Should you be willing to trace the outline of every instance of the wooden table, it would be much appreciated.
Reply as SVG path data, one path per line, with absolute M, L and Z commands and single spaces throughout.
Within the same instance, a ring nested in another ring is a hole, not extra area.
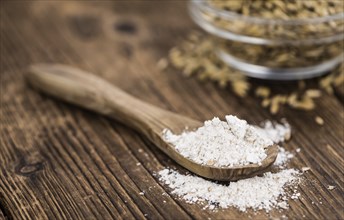
M 343 98 L 324 94 L 317 102 L 317 108 L 312 111 L 302 111 L 286 108 L 274 117 L 265 109 L 253 95 L 243 98 L 236 97 L 230 90 L 220 89 L 213 82 L 201 83 L 194 78 L 184 78 L 177 69 L 170 68 L 162 72 L 156 65 L 159 59 L 167 56 L 169 50 L 188 34 L 191 29 L 198 29 L 189 17 L 185 1 L 103 1 L 83 3 L 79 1 L 1 1 L 0 13 L 1 23 L 1 96 L 0 163 L 1 167 L 0 182 L 0 218 L 17 219 L 114 219 L 122 218 L 177 219 L 245 219 L 249 218 L 266 219 L 285 215 L 291 219 L 344 219 L 343 173 L 344 167 L 343 129 L 344 123 Z M 288 211 L 273 211 L 269 214 L 257 212 L 242 213 L 233 208 L 216 211 L 202 210 L 202 205 L 189 204 L 171 194 L 169 188 L 161 184 L 154 174 L 165 167 L 180 168 L 142 136 L 126 126 L 93 113 L 50 98 L 29 88 L 23 78 L 29 65 L 38 62 L 56 62 L 70 64 L 97 74 L 131 94 L 160 107 L 203 121 L 214 116 L 222 117 L 227 114 L 234 114 L 256 124 L 266 119 L 275 120 L 286 117 L 293 129 L 293 138 L 284 147 L 291 151 L 302 149 L 291 162 L 290 166 L 295 168 L 310 167 L 299 189 L 301 193 L 301 200 L 291 201 Z M 326 121 L 323 126 L 317 125 L 314 119 L 318 115 Z M 333 190 L 326 189 L 330 185 L 336 186 Z M 282 91 L 288 88 L 278 85 Z

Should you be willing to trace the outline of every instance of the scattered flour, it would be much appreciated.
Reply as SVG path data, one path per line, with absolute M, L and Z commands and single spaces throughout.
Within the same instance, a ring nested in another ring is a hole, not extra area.
M 190 174 L 184 175 L 170 169 L 164 169 L 158 173 L 160 181 L 167 185 L 172 189 L 172 193 L 191 203 L 203 202 L 208 209 L 235 207 L 242 211 L 248 209 L 269 211 L 274 208 L 286 209 L 289 207 L 288 203 L 288 199 L 298 199 L 300 195 L 297 191 L 297 184 L 300 178 L 301 172 L 294 169 L 285 169 L 287 163 L 294 155 L 279 145 L 279 152 L 274 165 L 280 169 L 277 173 L 266 172 L 263 176 L 250 178 L 235 182 L 231 182 L 227 185 L 212 181 Z M 255 127 L 248 125 L 246 121 L 240 120 L 234 116 L 226 116 L 227 122 L 220 121 L 218 118 L 205 122 L 204 126 L 193 132 L 185 132 L 180 135 L 174 135 L 169 130 L 165 131 L 165 138 L 176 146 L 176 149 L 184 155 L 200 163 L 206 163 L 210 160 L 217 160 L 219 166 L 238 164 L 244 164 L 249 161 L 258 162 L 266 157 L 260 150 L 273 143 L 277 144 L 286 140 L 290 139 L 291 130 L 289 125 L 286 121 L 282 124 L 266 121 L 262 127 Z M 288 186 L 295 188 L 292 192 L 287 191 Z M 251 154 L 255 155 L 254 160 L 249 158 Z M 244 146 L 250 146 L 248 150 Z M 264 138 L 258 138 L 259 135 Z M 235 152 L 234 156 L 231 152 Z
M 259 133 L 263 136 L 267 138 L 269 138 L 276 144 L 289 140 L 291 137 L 291 128 L 288 122 L 285 119 L 281 121 L 284 124 L 274 123 L 270 122 L 272 121 L 266 121 L 262 123 L 262 127 L 255 126 Z M 274 161 L 274 165 L 280 167 L 278 168 L 283 168 L 290 159 L 294 157 L 294 155 L 288 151 L 286 151 L 283 147 L 279 146 L 279 152 L 275 162 Z M 296 151 L 299 153 L 300 149 Z
M 175 146 L 177 151 L 184 156 L 200 164 L 204 164 L 216 166 L 223 166 L 246 165 L 252 163 L 259 163 L 266 157 L 265 148 L 273 144 L 269 137 L 260 133 L 256 127 L 250 125 L 244 120 L 239 120 L 236 116 L 228 115 L 225 117 L 227 121 L 222 121 L 216 117 L 211 120 L 205 122 L 203 126 L 192 132 L 184 132 L 179 135 L 175 135 L 169 130 L 164 130 L 164 139 L 168 142 Z
M 278 166 L 280 168 L 284 168 L 289 160 L 294 157 L 294 155 L 288 151 L 286 151 L 283 147 L 279 146 L 279 152 L 277 156 L 276 160 L 273 165 Z
M 263 209 L 269 211 L 274 208 L 288 208 L 288 204 L 287 202 L 290 196 L 296 199 L 300 196 L 297 192 L 292 193 L 292 195 L 288 195 L 284 189 L 287 185 L 298 181 L 299 171 L 292 169 L 288 169 L 275 173 L 267 172 L 261 177 L 255 177 L 234 182 L 229 183 L 229 185 L 224 185 L 191 175 L 184 175 L 180 174 L 176 171 L 169 169 L 165 169 L 159 172 L 160 177 L 160 181 L 168 185 L 172 189 L 172 193 L 177 195 L 190 203 L 202 202 L 206 202 L 206 208 L 213 209 L 216 207 L 225 208 L 233 206 L 242 211 L 246 211 L 246 209 L 251 208 L 255 210 L 259 210 Z
M 269 138 L 275 143 L 283 142 L 290 139 L 291 137 L 291 129 L 289 124 L 284 118 L 283 123 L 284 124 L 274 123 L 270 122 L 272 121 L 268 121 L 268 120 L 263 123 L 262 122 L 262 127 L 255 126 L 259 133 L 265 137 L 267 137 Z

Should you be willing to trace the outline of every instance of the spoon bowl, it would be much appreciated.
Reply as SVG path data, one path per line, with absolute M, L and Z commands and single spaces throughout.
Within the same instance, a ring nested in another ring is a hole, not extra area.
M 173 145 L 166 142 L 163 137 L 163 129 L 170 129 L 174 134 L 182 133 L 185 129 L 194 130 L 202 126 L 202 122 L 168 111 L 159 108 L 148 103 L 142 101 L 128 94 L 97 76 L 69 66 L 57 64 L 37 64 L 29 67 L 29 72 L 26 76 L 28 82 L 34 87 L 43 92 L 68 102 L 102 114 L 114 119 L 136 130 L 145 136 L 161 150 L 177 163 L 194 173 L 198 175 L 209 179 L 223 181 L 233 181 L 254 176 L 262 173 L 270 167 L 276 159 L 278 152 L 278 147 L 273 145 L 266 148 L 267 157 L 259 164 L 251 164 L 242 166 L 220 167 L 199 164 L 183 156 L 177 151 Z

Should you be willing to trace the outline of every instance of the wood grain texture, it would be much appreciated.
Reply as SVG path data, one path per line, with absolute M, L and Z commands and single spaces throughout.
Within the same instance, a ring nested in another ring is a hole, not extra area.
M 344 194 L 343 186 L 344 154 L 343 131 L 344 123 L 343 102 L 334 96 L 325 95 L 319 99 L 315 110 L 309 112 L 285 109 L 275 116 L 271 116 L 267 110 L 260 107 L 260 102 L 252 97 L 238 98 L 228 90 L 222 90 L 212 83 L 201 83 L 193 78 L 184 78 L 176 69 L 170 68 L 163 72 L 159 71 L 156 64 L 161 57 L 166 57 L 169 49 L 196 27 L 187 15 L 186 2 L 182 1 L 103 1 L 99 2 L 61 1 L 1 1 L 0 14 L 0 65 L 0 102 L 0 208 L 5 218 L 22 219 L 180 219 L 247 219 L 251 218 L 264 219 L 285 215 L 291 219 L 344 219 Z M 202 209 L 201 205 L 188 204 L 172 195 L 168 187 L 161 185 L 154 174 L 165 167 L 173 167 L 183 170 L 138 133 L 121 124 L 73 106 L 53 100 L 28 88 L 24 81 L 25 70 L 29 65 L 38 62 L 65 63 L 95 73 L 136 97 L 160 107 L 202 121 L 217 116 L 222 117 L 227 114 L 235 114 L 255 124 L 267 119 L 287 118 L 293 129 L 292 140 L 284 146 L 293 153 L 297 148 L 301 149 L 289 166 L 299 168 L 307 166 L 312 168 L 305 175 L 300 189 L 302 199 L 290 202 L 291 208 L 285 212 L 273 211 L 269 214 L 257 212 L 242 213 L 233 208 L 213 212 Z M 318 115 L 326 121 L 323 126 L 317 125 L 314 119 Z M 274 85 L 282 91 L 288 89 L 289 85 Z M 333 190 L 326 189 L 330 185 L 336 186 Z

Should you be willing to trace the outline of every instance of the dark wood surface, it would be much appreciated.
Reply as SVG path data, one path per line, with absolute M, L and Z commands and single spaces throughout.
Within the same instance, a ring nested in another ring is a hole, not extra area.
M 0 163 L 0 218 L 19 219 L 134 219 L 194 219 L 260 219 L 279 218 L 284 215 L 291 219 L 344 219 L 343 173 L 344 167 L 343 131 L 344 123 L 343 102 L 334 96 L 324 94 L 317 102 L 317 108 L 311 111 L 302 111 L 285 108 L 274 116 L 260 106 L 260 101 L 253 97 L 239 98 L 228 89 L 220 89 L 213 83 L 201 83 L 194 78 L 184 78 L 177 69 L 170 68 L 163 72 L 158 69 L 157 62 L 162 57 L 166 57 L 170 48 L 174 46 L 193 29 L 198 29 L 188 17 L 186 1 L 101 1 L 97 2 L 65 1 L 0 1 L 1 54 Z M 291 162 L 291 167 L 301 168 L 306 166 L 312 169 L 305 174 L 300 188 L 301 200 L 290 201 L 291 208 L 287 211 L 258 212 L 242 213 L 233 208 L 216 211 L 203 210 L 201 205 L 188 204 L 172 195 L 167 187 L 160 183 L 154 174 L 165 167 L 179 167 L 143 137 L 120 123 L 38 93 L 27 86 L 24 79 L 28 65 L 39 62 L 55 62 L 67 64 L 95 73 L 133 95 L 157 106 L 203 121 L 214 116 L 222 117 L 227 114 L 234 114 L 255 124 L 267 119 L 276 120 L 286 117 L 293 129 L 292 140 L 284 146 L 293 153 L 298 148 L 302 149 Z M 317 125 L 314 119 L 318 115 L 326 121 L 323 126 Z M 326 189 L 330 185 L 336 186 L 333 190 Z M 281 85 L 280 90 L 291 89 Z

